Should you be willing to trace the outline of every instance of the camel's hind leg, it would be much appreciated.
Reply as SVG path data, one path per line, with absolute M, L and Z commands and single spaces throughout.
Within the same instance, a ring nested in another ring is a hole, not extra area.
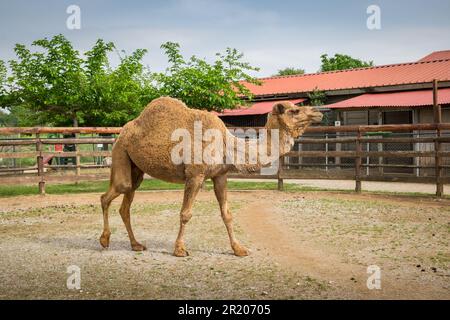
M 143 179 L 143 172 L 139 169 L 136 166 L 132 165 L 132 190 L 124 194 L 124 197 L 119 211 L 128 233 L 131 245 L 133 251 L 141 251 L 146 250 L 146 247 L 138 242 L 135 238 L 131 225 L 130 220 L 130 208 L 134 197 L 135 191 L 139 186 Z
M 100 244 L 101 244 L 103 248 L 105 248 L 109 247 L 111 231 L 110 231 L 108 215 L 109 213 L 109 207 L 112 201 L 120 195 L 120 193 L 110 186 L 109 190 L 104 194 L 101 197 L 101 203 L 102 207 L 103 215 L 104 226 L 102 234 L 100 238 Z
M 115 145 L 112 152 L 112 163 L 109 190 L 101 196 L 101 202 L 103 214 L 104 226 L 103 232 L 100 238 L 101 245 L 106 249 L 109 245 L 111 232 L 110 231 L 108 215 L 111 202 L 121 194 L 130 192 L 132 189 L 132 178 L 131 174 L 132 168 L 132 164 L 126 152 L 120 144 L 119 140 Z

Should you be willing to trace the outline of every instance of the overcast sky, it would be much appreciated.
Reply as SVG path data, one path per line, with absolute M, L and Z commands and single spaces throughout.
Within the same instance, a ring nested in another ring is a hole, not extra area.
M 171 41 L 180 42 L 184 54 L 205 57 L 213 57 L 214 53 L 231 46 L 243 52 L 247 61 L 261 69 L 257 76 L 270 76 L 280 69 L 288 66 L 305 68 L 307 72 L 315 72 L 320 68 L 320 54 L 344 53 L 366 60 L 373 60 L 377 65 L 413 61 L 433 51 L 450 49 L 450 0 L 368 1 L 364 0 L 322 1 L 221 0 L 117 1 L 97 0 L 83 1 L 43 0 L 39 1 L 9 0 L 0 0 L 0 59 L 7 60 L 14 57 L 13 48 L 15 43 L 29 44 L 34 40 L 62 33 L 68 37 L 80 51 L 88 50 L 98 37 L 114 42 L 118 48 L 130 52 L 138 48 L 145 48 L 149 50 L 144 62 L 156 71 L 165 68 L 166 62 L 159 48 L 162 42 Z M 73 4 L 81 8 L 81 30 L 70 30 L 66 27 L 67 7 Z M 369 30 L 366 25 L 368 5 L 377 4 L 381 10 L 381 30 Z

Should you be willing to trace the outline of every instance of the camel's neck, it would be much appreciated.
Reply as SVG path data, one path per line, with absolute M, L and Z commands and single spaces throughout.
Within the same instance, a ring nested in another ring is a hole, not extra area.
M 259 139 L 245 139 L 237 137 L 234 137 L 234 147 L 233 152 L 238 160 L 241 155 L 241 161 L 237 161 L 235 166 L 238 171 L 251 172 L 261 169 L 261 167 L 266 166 L 277 160 L 282 156 L 288 153 L 292 148 L 294 144 L 294 139 L 287 128 L 281 127 L 278 122 L 273 119 L 273 117 L 270 117 L 263 131 L 259 133 Z
M 275 117 L 269 117 L 265 127 L 267 131 L 267 138 L 264 142 L 267 147 L 267 150 L 270 150 L 271 144 L 275 142 L 278 137 L 277 148 L 278 146 L 278 152 L 280 157 L 288 153 L 292 148 L 294 144 L 294 139 L 290 131 L 285 127 L 280 126 L 279 122 L 275 121 Z

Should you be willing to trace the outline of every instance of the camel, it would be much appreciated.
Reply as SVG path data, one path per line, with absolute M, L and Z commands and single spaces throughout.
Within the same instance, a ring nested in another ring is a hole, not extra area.
M 104 227 L 100 240 L 101 245 L 105 248 L 109 247 L 111 233 L 108 218 L 108 210 L 112 201 L 120 195 L 124 195 L 122 203 L 119 211 L 129 236 L 132 250 L 137 251 L 147 250 L 145 246 L 138 242 L 134 236 L 130 222 L 130 208 L 136 190 L 142 182 L 144 173 L 161 180 L 184 184 L 184 194 L 180 216 L 180 224 L 173 254 L 178 257 L 184 257 L 189 255 L 184 243 L 184 235 L 186 226 L 192 216 L 191 210 L 195 199 L 205 179 L 212 179 L 215 193 L 219 205 L 222 218 L 227 230 L 232 250 L 236 256 L 247 256 L 250 251 L 235 238 L 233 230 L 232 215 L 228 208 L 227 201 L 227 172 L 232 171 L 248 172 L 256 170 L 268 164 L 260 161 L 251 164 L 215 163 L 211 164 L 186 162 L 177 164 L 172 161 L 171 153 L 177 142 L 171 139 L 174 129 L 183 128 L 190 133 L 194 133 L 194 123 L 200 120 L 204 130 L 212 128 L 218 130 L 225 137 L 237 143 L 240 139 L 230 133 L 220 118 L 210 112 L 188 108 L 182 101 L 168 97 L 160 97 L 149 103 L 139 116 L 125 125 L 115 143 L 112 152 L 112 161 L 109 190 L 101 196 L 101 204 L 103 212 Z M 278 129 L 279 145 L 279 154 L 283 155 L 290 151 L 294 143 L 294 139 L 300 136 L 311 123 L 316 123 L 322 121 L 322 114 L 311 107 L 297 106 L 289 101 L 274 103 L 266 125 L 267 133 L 266 141 L 269 146 L 270 136 L 273 129 Z M 247 140 L 243 142 L 251 149 Z

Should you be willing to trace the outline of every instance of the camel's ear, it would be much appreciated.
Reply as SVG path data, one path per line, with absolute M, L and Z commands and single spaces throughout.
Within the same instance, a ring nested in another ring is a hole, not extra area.
M 272 110 L 272 114 L 276 115 L 279 114 L 283 114 L 285 111 L 285 106 L 283 105 L 284 104 L 278 103 L 274 105 Z

